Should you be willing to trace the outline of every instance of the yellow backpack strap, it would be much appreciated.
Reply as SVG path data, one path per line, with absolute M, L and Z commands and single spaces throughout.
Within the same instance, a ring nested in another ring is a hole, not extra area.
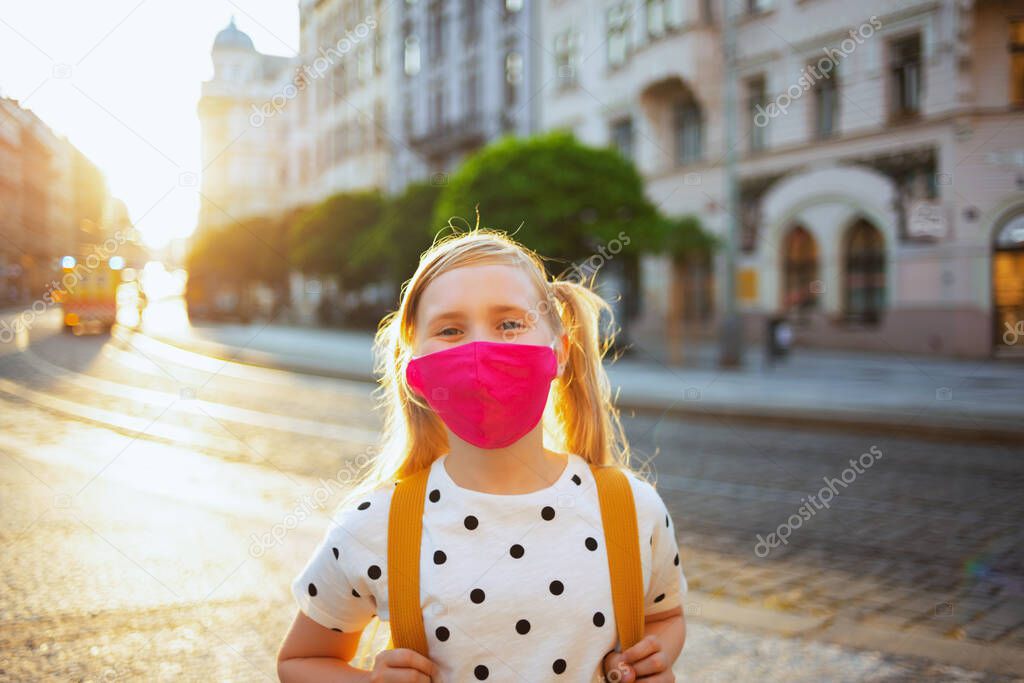
M 591 464 L 591 469 L 596 481 L 609 566 L 614 610 L 621 650 L 625 650 L 640 640 L 644 634 L 643 601 L 643 580 L 639 544 L 639 535 L 636 511 L 632 489 L 625 473 L 618 466 L 599 466 Z
M 425 656 L 429 656 L 420 598 L 420 555 L 425 492 L 430 468 L 428 467 L 401 480 L 396 484 L 390 507 L 387 546 L 389 611 L 391 636 L 389 642 L 389 650 L 395 647 L 412 649 Z

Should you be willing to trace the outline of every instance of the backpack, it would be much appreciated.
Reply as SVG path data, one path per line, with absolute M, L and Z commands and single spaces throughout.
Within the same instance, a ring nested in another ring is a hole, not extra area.
M 424 500 L 430 467 L 397 481 L 389 512 L 387 557 L 390 610 L 390 625 L 381 631 L 382 621 L 375 615 L 361 635 L 357 651 L 350 664 L 359 668 L 372 669 L 376 654 L 383 649 L 408 648 L 429 657 L 426 635 L 420 603 L 419 568 Z M 619 651 L 627 649 L 643 637 L 643 583 L 636 512 L 631 486 L 625 473 L 618 466 L 601 466 L 590 464 L 596 482 L 608 559 Z

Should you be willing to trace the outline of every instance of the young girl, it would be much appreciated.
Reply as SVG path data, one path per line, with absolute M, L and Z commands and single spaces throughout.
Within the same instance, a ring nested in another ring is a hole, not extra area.
M 324 537 L 290 587 L 300 609 L 277 657 L 281 681 L 528 681 L 673 681 L 671 669 L 686 640 L 681 603 L 687 588 L 671 518 L 656 488 L 628 468 L 629 450 L 601 361 L 609 345 L 599 335 L 599 318 L 609 305 L 583 284 L 548 277 L 538 256 L 500 232 L 480 228 L 439 240 L 422 255 L 419 266 L 403 290 L 399 308 L 382 321 L 375 340 L 385 416 L 383 446 L 368 473 L 339 506 Z M 371 672 L 349 666 L 362 631 L 374 615 L 388 621 L 387 533 L 389 506 L 396 480 L 429 467 L 422 525 L 420 599 L 430 658 L 401 647 L 378 653 Z M 637 511 L 644 590 L 644 638 L 619 652 L 601 513 L 590 463 L 622 466 L 630 482 Z

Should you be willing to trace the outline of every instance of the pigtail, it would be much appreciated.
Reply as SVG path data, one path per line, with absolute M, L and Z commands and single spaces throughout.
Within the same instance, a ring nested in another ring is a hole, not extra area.
M 566 450 L 580 455 L 593 464 L 629 466 L 629 447 L 611 393 L 611 385 L 602 361 L 612 343 L 614 319 L 611 307 L 603 298 L 586 286 L 567 280 L 554 280 L 550 284 L 562 324 L 569 341 L 569 354 L 561 377 L 554 383 L 554 409 Z M 608 313 L 608 332 L 602 337 L 600 326 L 602 313 Z

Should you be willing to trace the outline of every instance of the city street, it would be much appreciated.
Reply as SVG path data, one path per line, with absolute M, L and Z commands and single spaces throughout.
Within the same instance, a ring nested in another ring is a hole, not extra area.
M 108 335 L 77 337 L 60 333 L 55 312 L 35 319 L 30 331 L 0 346 L 0 462 L 3 601 L 0 607 L 0 680 L 163 680 L 274 681 L 276 648 L 296 610 L 287 585 L 325 529 L 328 493 L 336 501 L 352 461 L 373 443 L 379 419 L 370 408 L 370 384 L 240 365 L 179 349 L 120 327 Z M 1012 680 L 1013 653 L 1024 647 L 1024 559 L 1020 492 L 1024 479 L 1019 447 L 822 429 L 756 425 L 654 414 L 624 415 L 638 465 L 650 459 L 659 490 L 672 511 L 692 592 L 686 602 L 691 634 L 675 671 L 682 681 L 793 681 Z M 794 518 L 813 494 L 824 500 L 825 479 L 833 480 L 830 504 Z M 786 543 L 758 543 L 786 534 Z

